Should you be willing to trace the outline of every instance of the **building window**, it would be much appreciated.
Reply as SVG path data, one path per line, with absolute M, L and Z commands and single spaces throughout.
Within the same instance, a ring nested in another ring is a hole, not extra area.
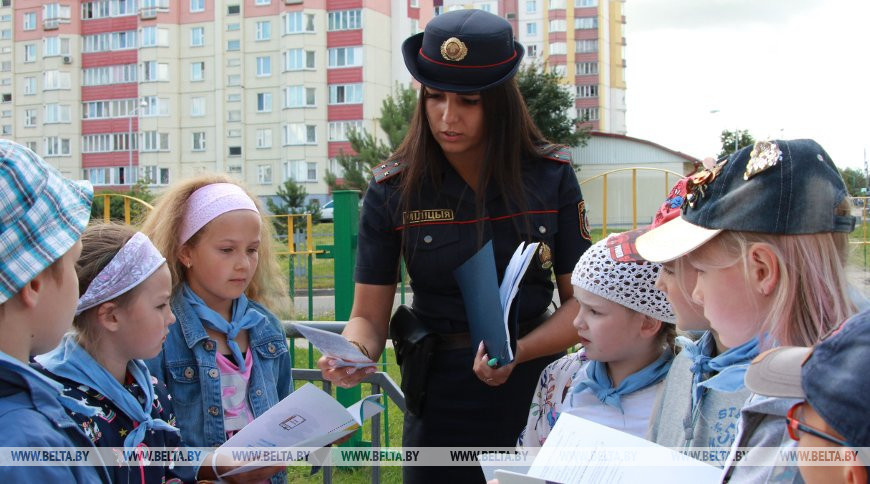
M 71 17 L 71 7 L 68 5 L 64 5 L 57 3 L 43 4 L 43 21 L 50 20 L 59 20 L 68 22 Z
M 283 142 L 284 145 L 293 145 L 316 144 L 316 125 L 307 125 L 303 123 L 290 123 L 284 125 L 283 133 L 284 137 Z
M 204 76 L 205 62 L 192 62 L 191 65 L 191 81 L 193 82 L 204 81 Z
M 90 101 L 82 103 L 82 119 L 104 119 L 129 117 L 138 104 L 139 99 L 134 98 L 129 99 L 123 99 L 100 101 Z
M 227 102 L 241 102 L 241 95 L 242 94 L 238 93 L 227 94 Z
M 533 22 L 529 22 L 527 23 L 526 24 L 526 31 L 527 35 L 532 36 L 536 36 L 537 34 L 537 23 Z
M 359 120 L 355 121 L 342 121 L 330 122 L 328 125 L 328 141 L 348 141 L 348 134 L 353 131 L 359 132 L 362 128 L 362 121 Z
M 228 23 L 227 26 L 226 30 L 229 31 L 239 31 L 240 29 L 240 24 L 238 23 Z
M 168 63 L 159 63 L 156 61 L 145 61 L 142 65 L 142 82 L 169 81 L 169 75 L 168 71 L 169 67 Z
M 529 58 L 533 58 L 537 56 L 537 45 L 527 45 L 526 48 L 526 54 Z
M 257 93 L 257 112 L 262 113 L 272 112 L 272 93 L 266 92 L 264 93 Z
M 598 51 L 598 41 L 594 39 L 588 40 L 580 40 L 576 41 L 576 51 L 579 53 L 590 53 Z
M 574 3 L 576 8 L 589 7 L 594 7 L 598 5 L 598 1 L 596 0 L 575 0 Z
M 27 148 L 36 153 L 38 148 L 38 142 L 34 141 L 27 141 L 25 144 Z
M 43 39 L 43 57 L 47 57 L 63 55 L 70 55 L 70 46 L 68 38 L 54 37 L 47 37 Z
M 51 137 L 47 137 L 45 140 L 45 156 L 70 156 L 70 142 L 69 138 Z
M 339 47 L 328 49 L 328 68 L 352 67 L 361 66 L 362 64 L 362 47 Z
M 36 44 L 31 43 L 29 44 L 24 44 L 24 62 L 35 62 L 37 54 L 36 51 Z
M 576 64 L 576 75 L 598 75 L 598 62 L 581 62 Z
M 598 26 L 598 21 L 597 17 L 575 17 L 575 29 L 596 29 Z
M 240 122 L 241 120 L 241 111 L 239 110 L 230 110 L 227 112 L 228 118 L 228 122 Z
M 556 42 L 550 44 L 549 49 L 549 53 L 552 55 L 559 55 L 559 54 L 563 55 L 567 53 L 567 47 L 566 43 L 562 42 Z
M 549 0 L 549 10 L 564 10 L 566 6 L 565 1 L 566 0 Z
M 35 127 L 37 120 L 37 109 L 25 109 L 25 116 L 24 127 Z
M 228 5 L 227 8 L 227 15 L 238 15 L 240 12 L 240 6 L 238 5 Z
M 87 86 L 106 85 L 138 82 L 138 66 L 135 64 L 124 64 L 108 66 L 88 68 L 83 70 L 83 85 Z M 49 83 L 49 76 L 51 72 L 66 78 L 65 82 L 69 83 L 69 73 L 60 73 L 57 71 L 50 71 L 45 73 L 45 83 Z M 66 89 L 70 88 L 67 85 Z
M 255 41 L 263 41 L 271 39 L 271 21 L 256 21 L 256 32 Z
M 266 149 L 272 147 L 272 128 L 265 128 L 263 129 L 256 129 L 256 147 L 259 149 Z
M 190 43 L 192 47 L 200 47 L 204 45 L 204 27 L 195 27 L 191 29 L 191 38 Z
M 592 108 L 581 108 L 579 113 L 582 121 L 584 122 L 591 121 L 595 121 L 599 120 L 599 108 L 594 107 Z
M 205 0 L 190 0 L 190 11 L 191 13 L 198 12 L 203 12 L 205 9 Z
M 242 130 L 240 129 L 228 129 L 227 133 L 227 137 L 230 138 L 236 138 L 241 137 L 241 134 Z
M 82 37 L 82 52 L 86 53 L 101 52 L 106 52 L 135 49 L 139 46 L 137 39 L 139 33 L 135 30 L 111 32 L 88 35 Z
M 357 104 L 362 103 L 363 97 L 363 88 L 361 83 L 354 84 L 347 84 L 329 85 L 329 104 Z
M 533 13 L 537 12 L 537 4 L 536 0 L 528 0 L 526 3 L 526 13 Z
M 583 85 L 576 85 L 576 98 L 583 98 L 598 97 L 598 84 L 585 84 Z
M 255 3 L 256 5 L 261 6 L 269 5 L 271 4 L 271 0 L 256 0 Z
M 272 165 L 258 165 L 258 171 L 257 169 L 258 177 L 258 184 L 268 185 L 272 183 Z
M 563 77 L 566 75 L 567 71 L 567 66 L 563 64 L 559 64 L 557 65 L 553 65 L 551 68 L 551 72 L 556 75 Z
M 232 40 L 228 40 L 227 43 L 227 51 L 239 51 L 240 49 L 240 41 L 239 39 L 236 39 Z
M 44 124 L 61 123 L 70 123 L 70 105 L 62 105 L 54 103 L 44 105 Z
M 354 10 L 349 10 L 329 12 L 328 15 L 328 31 L 355 30 L 362 29 L 362 13 L 361 9 L 356 9 Z
M 169 44 L 169 31 L 165 28 L 160 28 L 154 26 L 144 27 L 139 31 L 140 35 L 140 47 L 156 47 L 161 46 L 166 48 Z
M 141 133 L 143 141 L 141 144 L 142 148 L 142 151 L 154 152 L 155 151 L 169 151 L 169 134 L 164 132 L 152 131 L 145 131 Z
M 285 70 L 290 71 L 308 69 L 315 69 L 315 51 L 304 50 L 300 48 L 295 48 L 289 50 L 284 53 L 285 57 Z
M 238 74 L 232 74 L 227 76 L 227 85 L 230 86 L 240 86 L 241 84 L 241 76 Z
M 315 32 L 314 14 L 298 11 L 296 12 L 289 12 L 284 17 L 284 34 L 312 33 Z
M 566 20 L 562 19 L 553 19 L 555 20 L 550 20 L 549 25 L 549 32 L 566 32 Z
M 28 31 L 35 30 L 37 21 L 36 14 L 35 12 L 28 12 L 23 14 L 23 30 Z
M 68 72 L 62 72 L 55 70 L 43 72 L 44 81 L 43 84 L 43 90 L 52 90 L 63 89 L 67 90 L 70 89 L 71 83 L 71 74 Z M 133 64 L 133 72 L 135 78 L 135 64 Z
M 206 132 L 192 132 L 192 151 L 205 151 L 206 147 Z
M 285 87 L 285 99 L 284 108 L 290 108 L 311 107 L 315 106 L 315 88 L 309 87 L 305 87 L 301 85 L 297 85 Z
M 141 111 L 141 116 L 145 117 L 158 116 L 169 116 L 169 98 L 159 98 L 156 96 L 144 96 L 142 99 L 142 103 L 143 107 Z
M 242 152 L 242 150 L 241 146 L 229 146 L 228 149 L 228 155 L 231 156 L 241 156 Z
M 285 179 L 300 182 L 317 182 L 317 172 L 316 168 L 317 164 L 314 162 L 308 162 L 305 160 L 293 160 L 284 163 Z
M 256 58 L 256 73 L 257 77 L 266 77 L 271 76 L 271 56 L 260 56 Z
M 190 116 L 193 117 L 199 117 L 205 115 L 205 97 L 191 97 Z
M 167 185 L 170 183 L 169 168 L 160 168 L 154 165 L 150 165 L 142 167 L 144 179 L 148 181 L 152 185 Z

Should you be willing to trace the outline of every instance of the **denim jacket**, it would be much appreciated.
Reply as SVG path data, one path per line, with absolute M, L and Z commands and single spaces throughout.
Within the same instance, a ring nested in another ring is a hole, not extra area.
M 1 447 L 76 447 L 93 449 L 90 458 L 102 462 L 92 442 L 68 415 L 57 399 L 57 391 L 45 382 L 31 369 L 11 361 L 11 357 L 0 352 L 0 428 L 4 429 L 0 442 Z M 78 466 L 45 465 L 32 467 L 18 466 L 0 466 L 0 480 L 7 482 L 53 482 L 110 483 L 110 478 L 104 465 Z
M 222 403 L 221 375 L 216 362 L 217 343 L 209 337 L 194 310 L 178 290 L 172 297 L 170 305 L 178 323 L 171 326 L 162 350 L 158 356 L 145 362 L 152 374 L 165 383 L 169 390 L 182 437 L 186 444 L 193 447 L 218 447 L 226 441 Z M 248 329 L 249 343 L 253 363 L 248 388 L 248 400 L 255 415 L 259 416 L 289 394 L 292 390 L 291 369 L 292 363 L 289 358 L 285 334 L 279 321 L 263 306 L 253 301 L 249 301 L 250 306 L 268 317 L 268 323 Z M 284 474 L 272 478 L 273 483 L 287 482 Z

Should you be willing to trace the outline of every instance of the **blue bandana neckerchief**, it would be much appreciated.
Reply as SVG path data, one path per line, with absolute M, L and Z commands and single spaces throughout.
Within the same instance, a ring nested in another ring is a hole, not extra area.
M 618 387 L 613 388 L 611 379 L 607 373 L 606 363 L 590 360 L 585 371 L 585 379 L 580 373 L 581 379 L 573 385 L 571 399 L 572 405 L 574 396 L 588 388 L 592 391 L 598 400 L 605 404 L 616 408 L 622 412 L 621 396 L 630 394 L 648 387 L 663 380 L 669 369 L 673 359 L 673 352 L 667 348 L 655 361 L 642 369 L 632 374 L 622 381 Z
M 95 416 L 100 410 L 96 407 L 90 406 L 63 394 L 63 385 L 34 369 L 22 362 L 1 351 L 0 352 L 0 366 L 5 366 L 16 372 L 25 371 L 29 375 L 52 389 L 52 394 L 56 392 L 55 396 L 57 400 L 63 407 L 72 412 L 82 414 L 89 417 Z
M 759 352 L 759 338 L 754 338 L 739 346 L 730 349 L 715 357 L 710 357 L 715 347 L 715 341 L 711 332 L 707 330 L 697 342 L 681 336 L 676 338 L 677 343 L 683 348 L 681 353 L 685 354 L 692 362 L 691 370 L 693 374 L 692 408 L 694 409 L 700 401 L 705 389 L 709 388 L 714 390 L 731 393 L 739 390 L 744 387 L 744 376 L 749 365 Z M 717 374 L 702 381 L 703 376 L 712 372 L 717 372 Z
M 248 300 L 244 294 L 232 302 L 232 322 L 227 322 L 222 316 L 212 309 L 184 283 L 183 288 L 183 296 L 193 309 L 204 324 L 210 328 L 220 332 L 226 334 L 227 344 L 235 359 L 236 364 L 241 372 L 245 372 L 245 359 L 238 345 L 234 339 L 242 330 L 254 327 L 265 321 L 266 317 L 258 311 L 249 307 Z
M 67 334 L 57 348 L 46 354 L 37 357 L 37 361 L 50 372 L 61 377 L 66 378 L 87 386 L 104 396 L 137 424 L 136 428 L 127 435 L 124 441 L 124 449 L 134 449 L 143 441 L 147 430 L 164 430 L 178 432 L 176 428 L 161 419 L 155 419 L 150 415 L 155 397 L 150 373 L 142 360 L 131 360 L 127 366 L 127 370 L 145 394 L 145 400 L 143 404 L 119 382 L 83 348 L 75 340 L 73 335 Z

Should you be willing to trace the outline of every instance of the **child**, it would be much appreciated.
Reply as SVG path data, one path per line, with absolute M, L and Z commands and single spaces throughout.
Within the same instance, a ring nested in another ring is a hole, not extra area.
M 663 262 L 687 255 L 686 260 L 698 273 L 692 298 L 703 307 L 705 316 L 725 347 L 738 347 L 759 337 L 761 347 L 784 345 L 811 346 L 854 311 L 844 270 L 849 235 L 856 221 L 850 215 L 845 184 L 825 151 L 812 140 L 779 140 L 759 142 L 738 152 L 709 169 L 690 177 L 682 215 L 640 236 L 637 245 L 640 255 L 649 260 Z M 752 395 L 743 407 L 735 440 L 722 477 L 740 482 L 792 481 L 799 478 L 794 466 L 733 466 L 736 448 L 777 447 L 789 440 L 784 425 L 786 413 L 792 402 Z
M 78 264 L 78 278 L 81 295 L 73 324 L 77 333 L 66 335 L 59 347 L 35 359 L 46 374 L 64 385 L 64 395 L 101 409 L 96 416 L 90 417 L 74 412 L 69 414 L 98 446 L 131 451 L 142 448 L 176 448 L 182 446 L 166 387 L 152 378 L 142 359 L 158 355 L 169 326 L 176 320 L 169 309 L 171 281 L 165 259 L 144 235 L 122 225 L 101 224 L 88 227 L 82 237 L 82 252 Z M 138 466 L 121 465 L 111 468 L 113 482 L 188 482 L 194 479 L 196 467 L 188 465 L 163 466 L 146 464 L 141 459 Z
M 3 335 L 0 339 L 0 428 L 4 429 L 0 443 L 4 447 L 72 447 L 91 448 L 94 466 L 45 466 L 33 467 L 1 466 L 0 476 L 7 482 L 110 482 L 109 476 L 90 440 L 64 410 L 66 406 L 84 413 L 92 413 L 97 409 L 89 409 L 63 396 L 61 385 L 45 377 L 28 366 L 29 358 L 53 349 L 69 328 L 75 310 L 78 293 L 75 265 L 81 250 L 80 236 L 89 219 L 93 192 L 89 185 L 78 185 L 66 179 L 56 170 L 27 148 L 7 140 L 0 140 L 0 193 L 4 194 L 0 208 L 0 329 Z
M 639 436 L 645 434 L 656 393 L 673 360 L 674 317 L 672 309 L 664 295 L 654 287 L 659 265 L 631 258 L 633 240 L 618 233 L 593 245 L 582 255 L 571 277 L 575 296 L 581 307 L 573 323 L 580 336 L 583 350 L 563 357 L 550 364 L 541 374 L 526 426 L 518 440 L 518 446 L 539 446 L 543 444 L 560 414 L 566 412 Z
M 743 376 L 749 363 L 758 353 L 758 339 L 754 338 L 736 348 L 729 349 L 721 343 L 717 333 L 710 329 L 710 324 L 703 314 L 703 308 L 691 300 L 690 294 L 694 288 L 697 272 L 681 259 L 663 263 L 655 286 L 666 294 L 675 311 L 677 329 L 686 332 L 703 332 L 697 342 L 681 336 L 676 339 L 682 350 L 672 364 L 653 410 L 647 438 L 655 443 L 674 448 L 704 447 L 710 450 L 723 449 L 722 453 L 710 452 L 711 460 L 707 462 L 719 466 L 724 465 L 724 458 L 735 437 L 740 410 L 750 393 L 743 383 Z M 679 216 L 679 208 L 685 196 L 687 178 L 677 183 L 660 210 L 650 229 Z
M 799 400 L 788 412 L 786 419 L 790 437 L 799 442 L 798 447 L 829 448 L 838 452 L 841 457 L 852 451 L 857 458 L 837 465 L 826 464 L 800 459 L 799 471 L 807 483 L 837 484 L 842 483 L 866 483 L 869 475 L 867 465 L 870 461 L 867 449 L 870 445 L 870 426 L 867 421 L 870 405 L 866 391 L 870 386 L 870 374 L 865 366 L 870 352 L 870 312 L 865 311 L 846 322 L 837 333 L 827 338 L 813 348 L 797 347 L 782 347 L 767 351 L 753 362 L 746 374 L 746 385 L 753 391 L 761 395 Z
M 194 447 L 215 447 L 288 395 L 292 389 L 291 368 L 285 336 L 280 323 L 258 300 L 271 301 L 273 294 L 280 294 L 281 285 L 270 249 L 272 238 L 270 224 L 264 220 L 255 199 L 229 178 L 220 175 L 198 177 L 176 184 L 163 195 L 144 223 L 143 230 L 163 253 L 171 256 L 168 262 L 174 283 L 170 305 L 178 323 L 171 327 L 161 353 L 147 362 L 152 374 L 168 385 L 184 442 Z M 285 474 L 273 476 L 273 482 L 284 482 Z

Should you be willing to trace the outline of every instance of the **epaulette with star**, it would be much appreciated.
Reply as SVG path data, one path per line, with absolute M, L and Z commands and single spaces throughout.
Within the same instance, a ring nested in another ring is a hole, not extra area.
M 380 183 L 402 172 L 405 166 L 404 160 L 394 160 L 386 163 L 379 164 L 372 168 L 374 179 L 376 183 Z
M 543 148 L 544 158 L 550 160 L 565 164 L 572 164 L 572 156 L 568 147 L 564 145 L 552 144 L 546 146 Z

